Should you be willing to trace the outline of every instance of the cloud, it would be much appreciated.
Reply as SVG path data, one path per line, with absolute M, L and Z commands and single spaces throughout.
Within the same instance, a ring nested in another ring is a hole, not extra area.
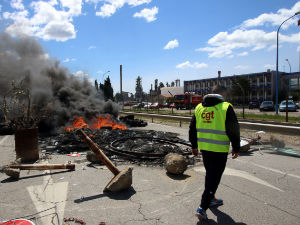
M 96 14 L 98 16 L 105 17 L 109 17 L 113 15 L 117 10 L 121 8 L 126 4 L 133 7 L 138 6 L 143 4 L 147 4 L 151 2 L 153 0 L 90 0 L 86 2 L 93 2 L 96 6 L 94 7 L 97 7 L 97 4 L 100 2 L 106 2 L 100 7 L 100 11 L 97 11 Z
M 19 10 L 24 10 L 24 6 L 22 2 L 22 0 L 11 0 L 10 4 L 12 8 Z
M 6 29 L 5 31 L 14 37 L 25 36 L 23 35 L 38 37 L 47 40 L 65 41 L 76 37 L 76 33 L 73 23 L 73 18 L 82 14 L 82 0 L 60 0 L 60 4 L 55 0 L 51 0 L 47 2 L 41 1 L 32 2 L 29 6 L 33 11 L 33 13 L 29 15 L 28 10 L 21 6 L 22 1 L 16 0 L 11 3 L 15 4 L 11 6 L 16 9 L 17 8 L 22 11 L 3 12 L 3 15 L 5 19 L 14 21 Z
M 177 39 L 176 39 L 169 41 L 165 47 L 163 48 L 166 50 L 172 49 L 178 47 L 179 45 L 179 43 Z
M 82 78 L 87 78 L 88 77 L 88 73 L 85 72 L 81 70 L 78 71 L 73 74 L 75 77 Z
M 273 26 L 279 26 L 283 21 L 289 17 L 294 15 L 296 12 L 300 11 L 300 3 L 299 1 L 295 3 L 295 4 L 291 9 L 287 9 L 283 8 L 278 10 L 277 13 L 264 13 L 253 19 L 249 19 L 243 22 L 241 26 L 242 28 L 246 28 L 262 26 L 269 24 Z M 297 18 L 293 18 L 284 23 L 285 24 L 281 27 L 284 29 L 288 29 L 287 28 L 292 25 L 295 25 L 296 23 Z
M 74 58 L 69 59 L 71 58 L 65 58 L 67 59 L 63 60 L 63 63 L 67 63 L 72 61 L 76 61 L 76 59 Z
M 156 6 L 151 9 L 146 8 L 142 10 L 141 11 L 134 14 L 133 17 L 138 18 L 145 18 L 147 22 L 152 22 L 156 20 L 157 18 L 155 17 L 158 12 L 158 6 L 157 8 Z
M 198 69 L 200 68 L 204 68 L 208 66 L 207 64 L 203 63 L 196 62 L 192 64 L 188 61 L 184 62 L 180 64 L 179 64 L 175 67 L 179 69 L 192 68 Z
M 249 68 L 249 66 L 245 65 L 246 66 L 240 65 L 233 67 L 236 69 L 245 70 Z
M 244 51 L 246 52 L 239 53 L 238 56 L 247 56 L 248 54 L 248 52 Z
M 267 69 L 271 68 L 275 68 L 275 65 L 271 64 L 267 64 L 263 66 L 265 67 L 263 68 L 269 68 Z
M 88 47 L 88 50 L 95 49 L 97 47 L 92 45 Z
M 295 12 L 300 11 L 300 2 L 298 2 L 290 9 L 280 9 L 275 13 L 266 13 L 262 14 L 255 18 L 246 20 L 240 25 L 231 33 L 227 32 L 220 32 L 208 40 L 208 46 L 196 49 L 196 51 L 201 51 L 208 52 L 209 57 L 214 57 L 221 58 L 230 55 L 234 54 L 233 51 L 239 49 L 247 49 L 247 51 L 255 51 L 265 49 L 269 51 L 273 50 L 275 48 L 274 43 L 276 43 L 277 29 L 272 29 L 275 31 L 269 32 L 262 29 L 254 29 L 254 27 L 265 26 L 271 25 L 277 27 L 285 20 L 291 16 L 295 14 Z M 279 34 L 280 43 L 298 43 L 300 38 L 300 33 L 291 33 L 287 35 Z M 295 25 L 297 18 L 288 20 L 283 28 L 287 28 L 293 24 Z
M 270 32 L 266 32 L 262 30 L 245 30 L 237 29 L 231 33 L 225 32 L 220 32 L 212 38 L 208 40 L 209 47 L 205 47 L 196 49 L 196 51 L 202 51 L 209 52 L 209 57 L 215 57 L 219 58 L 223 57 L 227 55 L 231 55 L 235 49 L 250 48 L 252 52 L 269 47 L 273 46 L 276 41 L 276 31 Z M 285 42 L 290 43 L 298 43 L 300 38 L 300 33 L 297 33 L 289 35 L 284 35 L 280 34 L 279 36 L 281 43 Z

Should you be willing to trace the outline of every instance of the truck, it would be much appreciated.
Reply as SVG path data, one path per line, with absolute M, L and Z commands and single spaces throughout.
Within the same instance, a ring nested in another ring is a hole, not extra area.
M 195 108 L 198 104 L 202 102 L 203 98 L 202 96 L 197 94 L 191 93 L 185 93 L 183 94 L 178 94 L 174 95 L 174 102 L 176 109 L 188 109 Z

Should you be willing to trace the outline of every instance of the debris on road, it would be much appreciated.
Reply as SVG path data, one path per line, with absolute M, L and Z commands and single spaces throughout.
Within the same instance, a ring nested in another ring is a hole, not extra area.
M 188 160 L 183 156 L 179 154 L 175 153 L 168 153 L 170 154 L 166 155 L 164 161 L 165 167 L 168 173 L 179 175 L 184 173 L 184 172 L 187 168 L 188 164 Z
M 80 219 L 74 218 L 75 217 L 72 217 L 68 218 L 64 218 L 63 221 L 66 222 L 73 222 L 78 223 L 84 225 L 86 224 L 86 222 Z
M 81 138 L 89 147 L 107 168 L 115 175 L 107 185 L 104 189 L 104 191 L 118 192 L 119 191 L 127 189 L 131 186 L 132 182 L 132 168 L 125 168 L 125 169 L 121 171 L 117 169 L 117 168 L 109 159 L 103 152 L 98 145 L 93 142 L 90 138 L 82 129 L 78 129 L 76 133 L 81 137 Z
M 9 164 L 5 166 L 4 167 L 2 170 L 6 175 L 15 179 L 19 179 L 20 175 L 20 170 L 51 170 L 62 169 L 75 170 L 75 164 L 67 163 L 69 164 Z
M 130 115 L 126 116 L 122 116 L 119 118 L 121 122 L 123 122 L 126 126 L 131 127 L 144 127 L 148 125 L 149 124 L 145 121 L 140 119 L 134 119 L 134 115 Z

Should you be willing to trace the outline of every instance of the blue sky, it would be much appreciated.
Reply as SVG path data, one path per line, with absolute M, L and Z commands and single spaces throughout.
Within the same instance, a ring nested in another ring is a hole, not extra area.
M 137 76 L 141 76 L 144 91 L 148 92 L 155 78 L 164 83 L 180 79 L 183 86 L 183 80 L 192 80 L 218 76 L 216 71 L 221 70 L 223 76 L 238 74 L 261 72 L 271 69 L 275 70 L 276 56 L 276 31 L 281 22 L 296 12 L 300 10 L 300 2 L 293 0 L 274 0 L 270 1 L 254 0 L 249 1 L 235 0 L 212 0 L 208 1 L 198 0 L 51 0 L 45 1 L 13 0 L 0 0 L 0 30 L 8 33 L 15 37 L 26 35 L 33 36 L 43 46 L 49 57 L 58 59 L 63 67 L 67 67 L 71 73 L 101 81 L 109 74 L 115 93 L 120 91 L 119 66 L 123 64 L 123 91 L 135 92 L 135 83 Z M 297 25 L 298 15 L 284 24 L 280 31 L 279 70 L 289 72 L 289 66 L 285 59 L 289 60 L 293 71 L 299 71 L 299 57 L 300 29 Z

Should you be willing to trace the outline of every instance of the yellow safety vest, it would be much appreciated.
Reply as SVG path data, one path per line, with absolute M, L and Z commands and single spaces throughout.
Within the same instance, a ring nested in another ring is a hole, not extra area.
M 197 142 L 199 150 L 203 150 L 217 152 L 228 152 L 230 145 L 230 141 L 226 133 L 226 129 L 225 125 L 226 117 L 227 110 L 229 106 L 233 106 L 227 102 L 222 102 L 214 106 L 205 107 L 201 104 L 198 105 L 195 110 L 196 123 L 197 135 Z

